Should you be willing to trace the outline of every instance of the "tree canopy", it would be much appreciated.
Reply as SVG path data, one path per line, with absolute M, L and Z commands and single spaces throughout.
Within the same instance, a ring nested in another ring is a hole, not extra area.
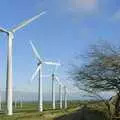
M 99 91 L 103 91 L 114 90 L 120 92 L 120 50 L 119 46 L 118 48 L 114 46 L 107 43 L 102 44 L 92 45 L 89 51 L 85 57 L 86 60 L 87 58 L 87 63 L 79 67 L 77 66 L 74 70 L 72 74 L 73 79 L 74 79 L 79 87 L 80 88 L 86 88 L 90 90 Z

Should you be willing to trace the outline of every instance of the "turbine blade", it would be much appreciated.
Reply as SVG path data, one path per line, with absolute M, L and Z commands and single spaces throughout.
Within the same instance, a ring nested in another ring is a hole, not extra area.
M 34 79 L 36 79 L 34 78 L 38 75 L 37 74 L 39 71 L 41 67 L 41 63 L 37 68 L 35 72 L 32 76 L 31 81 Z
M 58 67 L 60 66 L 56 65 L 52 72 L 53 73 L 55 74 L 58 69 Z M 57 64 L 61 65 L 60 60 Z
M 7 31 L 7 30 L 1 27 L 0 28 L 0 32 L 10 33 Z
M 37 50 L 31 40 L 30 42 L 31 46 L 36 58 L 40 61 L 41 61 L 41 59 L 39 54 Z
M 60 64 L 59 63 L 51 62 L 45 62 L 47 61 L 43 62 L 48 65 L 53 65 L 60 66 Z
M 56 75 L 55 78 L 60 85 L 62 86 L 63 85 L 60 81 L 60 80 Z
M 55 78 L 59 84 L 60 80 L 59 79 L 56 75 Z
M 16 27 L 12 29 L 12 32 L 15 32 L 20 29 L 24 27 L 32 22 L 37 19 L 42 15 L 46 13 L 45 11 L 43 12 L 42 12 L 39 14 L 33 17 L 32 18 L 25 21 L 20 24 Z
M 57 73 L 55 72 L 57 71 L 59 66 L 57 64 L 53 72 L 53 73 Z M 59 64 L 60 64 L 60 63 L 59 62 Z

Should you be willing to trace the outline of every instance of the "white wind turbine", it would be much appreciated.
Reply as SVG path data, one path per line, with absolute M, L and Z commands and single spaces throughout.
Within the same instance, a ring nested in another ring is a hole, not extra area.
M 0 92 L 0 112 L 2 109 L 2 104 L 1 93 L 3 92 Z
M 23 106 L 23 96 L 21 97 L 19 103 L 20 101 L 20 108 L 24 107 Z
M 0 112 L 2 109 L 2 92 L 0 88 Z
M 64 106 L 66 110 L 67 108 L 67 88 L 68 87 L 64 86 Z
M 37 75 L 39 72 L 39 77 L 38 90 L 38 108 L 41 113 L 43 110 L 43 101 L 42 88 L 42 66 L 43 64 L 50 65 L 60 66 L 60 64 L 59 63 L 51 62 L 47 62 L 42 59 L 41 58 L 35 47 L 31 41 L 30 43 L 31 45 L 36 58 L 38 62 L 37 64 L 37 68 L 34 74 L 33 75 L 31 80 L 33 80 Z
M 16 110 L 17 106 L 17 100 L 18 96 L 17 95 L 17 91 L 16 87 L 13 88 L 14 98 L 14 107 Z
M 12 83 L 13 79 L 12 66 L 12 53 L 13 53 L 12 49 L 13 45 L 11 44 L 13 44 L 14 34 L 16 31 L 24 27 L 40 17 L 41 15 L 45 14 L 45 12 L 41 12 L 41 13 L 35 16 L 30 19 L 29 19 L 24 22 L 23 22 L 14 28 L 10 30 L 6 30 L 6 29 L 0 27 L 0 32 L 3 32 L 7 34 L 8 38 L 8 48 L 7 63 L 7 75 L 6 80 L 7 78 L 6 87 L 6 97 L 7 109 L 7 113 L 8 115 L 12 115 L 13 114 L 12 103 L 13 99 L 12 101 Z
M 53 109 L 54 111 L 56 107 L 55 102 L 55 82 L 56 74 L 55 74 L 57 70 L 58 66 L 56 66 L 56 67 L 52 74 L 52 103 Z M 58 63 L 59 65 L 61 64 L 59 63 Z M 58 80 L 57 79 L 57 81 L 58 81 Z
M 59 77 L 55 76 L 57 77 L 55 77 L 59 84 L 59 93 L 60 97 L 59 95 L 60 101 L 60 108 L 62 108 L 62 87 L 64 90 L 64 108 L 67 109 L 67 87 L 60 82 Z
M 79 92 L 79 89 L 76 87 L 70 82 L 71 81 L 66 80 L 71 78 L 67 76 L 67 78 L 63 78 L 65 79 L 63 80 L 67 82 L 63 84 L 68 84 L 67 85 L 67 87 L 64 85 L 64 108 L 67 109 L 68 105 L 68 95 L 73 94 L 75 94 L 72 92 Z M 70 93 L 71 90 L 72 93 Z M 69 92 L 69 93 L 68 94 L 68 92 Z
M 63 84 L 62 84 L 57 76 L 55 76 L 55 78 L 57 81 L 59 85 L 59 97 L 60 105 L 60 109 L 64 108 L 63 107 L 62 100 L 63 102 L 62 97 L 62 90 Z
M 52 75 L 48 75 L 42 76 L 50 79 L 51 79 L 52 76 L 52 107 L 54 111 L 56 107 L 55 101 L 56 103 L 55 96 L 55 80 L 58 80 L 57 81 L 60 85 L 60 81 L 57 79 L 56 79 L 56 75 L 55 74 L 57 70 L 59 64 L 59 66 L 62 64 L 58 63 L 57 62 L 58 66 L 57 64 L 56 67 L 54 71 L 53 70 Z
M 15 110 L 17 107 L 17 99 L 15 97 L 14 104 Z

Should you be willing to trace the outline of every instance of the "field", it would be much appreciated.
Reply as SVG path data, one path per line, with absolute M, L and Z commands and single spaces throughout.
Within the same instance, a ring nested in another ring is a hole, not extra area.
M 50 102 L 46 102 L 44 105 L 44 112 L 41 113 L 37 111 L 37 104 L 35 103 L 23 103 L 23 108 L 20 108 L 19 104 L 18 103 L 16 110 L 14 107 L 14 115 L 10 117 L 11 116 L 6 116 L 2 111 L 0 115 L 0 120 L 84 120 L 106 120 L 104 113 L 101 111 L 105 111 L 105 108 L 103 104 L 101 103 L 95 103 L 89 102 L 91 103 L 85 102 L 76 101 L 70 102 L 69 100 L 68 105 L 69 106 L 67 110 L 63 109 L 64 110 L 59 110 L 58 105 L 57 103 L 57 107 L 56 110 L 53 110 L 52 111 Z M 87 107 L 83 107 L 87 105 Z

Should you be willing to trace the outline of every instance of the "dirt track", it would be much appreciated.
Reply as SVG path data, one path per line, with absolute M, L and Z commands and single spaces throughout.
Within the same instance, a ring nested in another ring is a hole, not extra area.
M 63 116 L 57 118 L 54 120 L 106 120 L 104 114 L 101 112 L 99 112 L 95 110 L 91 110 L 87 108 L 83 108 L 73 113 Z

